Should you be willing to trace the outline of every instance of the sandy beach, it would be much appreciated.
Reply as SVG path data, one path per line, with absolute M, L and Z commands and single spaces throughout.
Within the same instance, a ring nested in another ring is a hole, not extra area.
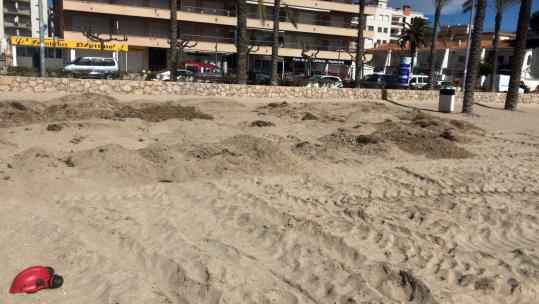
M 0 257 L 3 266 L 0 275 L 0 303 L 122 303 L 504 303 L 537 303 L 539 288 L 539 105 L 519 105 L 519 111 L 509 112 L 491 107 L 475 106 L 476 116 L 435 113 L 436 103 L 397 105 L 388 101 L 291 100 L 266 100 L 171 97 L 113 97 L 89 94 L 68 96 L 12 95 L 0 97 Z M 50 265 L 65 278 L 63 287 L 34 294 L 11 295 L 7 292 L 14 276 L 27 266 Z

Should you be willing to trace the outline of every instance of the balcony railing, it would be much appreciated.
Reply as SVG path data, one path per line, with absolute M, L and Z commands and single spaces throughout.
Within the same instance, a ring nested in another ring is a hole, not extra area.
M 346 28 L 357 28 L 357 23 L 355 24 L 351 22 L 345 22 L 329 20 L 320 20 L 308 18 L 299 18 L 295 21 L 299 24 L 303 24 L 323 26 L 333 27 Z M 257 13 L 248 14 L 248 18 L 253 19 L 260 19 L 260 15 Z M 279 19 L 280 22 L 292 22 L 284 16 L 280 16 Z M 275 15 L 266 15 L 264 19 L 272 21 Z
M 25 9 L 9 8 L 4 7 L 3 12 L 6 14 L 11 14 L 26 15 L 30 15 L 30 11 L 29 9 Z
M 25 29 L 29 29 L 31 28 L 31 24 L 30 23 L 18 22 L 14 22 L 4 21 L 4 26 L 7 27 L 20 28 Z

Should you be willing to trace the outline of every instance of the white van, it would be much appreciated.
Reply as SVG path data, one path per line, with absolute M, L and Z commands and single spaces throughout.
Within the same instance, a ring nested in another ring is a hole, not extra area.
M 509 87 L 510 76 L 508 75 L 503 75 L 497 74 L 495 77 L 495 91 L 498 92 L 507 92 Z M 490 75 L 486 77 L 484 82 L 483 85 L 488 88 L 490 85 L 490 79 L 491 75 Z M 519 89 L 519 93 L 524 93 L 525 91 L 521 86 Z
M 70 63 L 64 67 L 64 71 L 73 72 L 80 72 L 87 73 L 91 76 L 96 77 L 106 77 L 111 74 L 119 71 L 118 62 L 114 58 L 96 57 L 79 57 L 74 61 Z
M 428 81 L 428 76 L 426 75 L 411 75 L 410 78 L 409 82 L 409 86 L 412 88 L 421 88 L 427 85 Z

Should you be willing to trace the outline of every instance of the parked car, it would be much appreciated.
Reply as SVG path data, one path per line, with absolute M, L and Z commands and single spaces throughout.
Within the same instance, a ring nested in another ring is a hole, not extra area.
M 379 89 L 397 87 L 398 85 L 398 77 L 396 76 L 384 74 L 372 74 L 364 77 L 360 82 L 360 87 L 365 88 L 381 88 Z
M 194 73 L 188 70 L 181 69 L 177 69 L 177 79 L 178 81 L 191 82 L 194 80 Z M 171 81 L 170 76 L 170 70 L 163 70 L 157 74 L 156 80 L 165 81 Z
M 64 67 L 64 71 L 68 72 L 81 73 L 87 74 L 89 77 L 102 78 L 107 78 L 112 76 L 112 74 L 117 73 L 119 70 L 118 62 L 114 58 L 98 57 L 78 57 L 75 61 L 71 62 Z
M 428 82 L 428 76 L 426 75 L 411 75 L 410 78 L 409 83 L 409 87 L 412 88 L 418 89 L 422 88 L 426 86 Z
M 439 89 L 453 89 L 457 92 L 461 91 L 461 88 L 454 83 L 450 81 L 442 80 L 437 80 L 439 81 L 434 81 L 434 88 Z
M 307 83 L 306 87 L 317 87 L 338 88 L 343 88 L 343 84 L 342 79 L 336 76 L 322 75 L 316 75 L 312 77 L 311 77 Z
M 257 85 L 269 85 L 271 80 L 271 72 L 269 71 L 257 70 L 253 70 L 248 73 L 248 78 L 247 82 L 248 84 Z

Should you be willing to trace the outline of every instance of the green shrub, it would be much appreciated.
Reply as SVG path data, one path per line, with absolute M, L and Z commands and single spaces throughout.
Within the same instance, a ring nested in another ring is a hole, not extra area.
M 20 66 L 15 66 L 17 67 L 7 67 L 7 75 L 10 76 L 18 76 L 31 77 L 35 77 L 39 76 L 39 71 L 38 73 L 37 69 L 24 67 Z
M 299 79 L 294 79 L 293 85 L 296 86 L 302 87 L 307 86 L 310 82 L 311 81 L 307 79 L 297 78 Z

